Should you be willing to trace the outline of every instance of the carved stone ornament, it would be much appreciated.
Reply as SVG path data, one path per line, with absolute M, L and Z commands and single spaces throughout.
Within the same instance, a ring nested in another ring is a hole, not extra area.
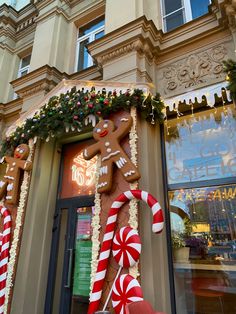
M 209 82 L 209 80 L 220 78 L 226 76 L 223 72 L 222 60 L 226 57 L 227 51 L 224 45 L 220 45 L 207 50 L 196 54 L 192 54 L 183 59 L 164 68 L 163 73 L 163 83 L 165 95 L 166 94 L 173 92 L 177 89 L 186 89 L 202 84 Z

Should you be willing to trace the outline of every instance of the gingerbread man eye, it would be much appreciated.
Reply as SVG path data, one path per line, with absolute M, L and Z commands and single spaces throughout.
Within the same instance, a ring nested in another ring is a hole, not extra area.
M 100 127 L 99 129 L 98 127 L 96 130 L 97 133 L 100 133 L 101 131 Z
M 107 128 L 108 126 L 108 124 L 106 122 L 103 126 L 103 128 Z
M 20 150 L 20 148 L 17 148 L 16 151 L 19 152 Z
M 19 152 L 22 154 L 24 153 L 24 150 L 22 149 L 21 148 Z

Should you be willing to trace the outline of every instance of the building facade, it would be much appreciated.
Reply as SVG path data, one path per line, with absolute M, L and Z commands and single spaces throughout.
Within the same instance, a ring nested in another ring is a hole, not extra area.
M 166 228 L 160 236 L 155 237 L 150 230 L 151 216 L 147 210 L 139 210 L 139 229 L 143 245 L 139 270 L 144 297 L 159 311 L 182 314 L 199 313 L 236 313 L 236 306 L 234 298 L 236 287 L 236 189 L 235 108 L 226 90 L 225 75 L 222 60 L 235 59 L 236 43 L 235 0 L 181 0 L 177 1 L 131 0 L 40 0 L 36 1 L 0 1 L 0 139 L 4 139 L 19 122 L 27 118 L 31 112 L 46 103 L 49 98 L 73 86 L 73 81 L 103 81 L 115 84 L 144 84 L 154 94 L 159 92 L 165 104 L 165 122 L 161 125 L 150 126 L 137 117 L 138 147 L 138 163 L 141 174 L 139 186 L 157 196 L 165 211 Z M 29 192 L 14 278 L 14 287 L 10 292 L 8 312 L 20 314 L 63 313 L 86 313 L 89 293 L 88 282 L 70 282 L 73 275 L 80 276 L 79 262 L 72 256 L 75 249 L 74 233 L 77 225 L 76 235 L 80 241 L 89 239 L 94 200 L 94 185 L 89 189 L 79 180 L 77 167 L 82 161 L 73 164 L 72 180 L 82 187 L 73 191 L 73 184 L 66 179 L 73 160 L 91 140 L 91 129 L 75 135 L 69 132 L 58 140 L 37 141 Z M 182 254 L 180 260 L 175 255 L 175 249 L 188 245 L 187 261 Z M 89 255 L 91 251 L 88 240 L 83 249 Z M 93 172 L 93 164 L 86 165 Z

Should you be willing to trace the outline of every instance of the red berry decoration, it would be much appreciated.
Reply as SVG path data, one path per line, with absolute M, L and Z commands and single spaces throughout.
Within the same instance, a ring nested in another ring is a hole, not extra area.
M 122 275 L 118 278 L 113 286 L 112 295 L 112 305 L 114 309 L 116 314 L 125 314 L 125 308 L 126 304 L 143 300 L 143 296 L 141 288 L 138 282 L 135 278 L 130 275 L 126 274 Z
M 78 116 L 76 115 L 74 115 L 73 118 L 74 120 L 78 120 Z
M 130 227 L 122 227 L 116 234 L 113 240 L 113 244 L 112 251 L 114 258 L 119 265 L 119 266 L 127 268 L 131 267 L 136 264 L 140 256 L 141 250 L 141 241 L 139 236 L 137 230 L 134 229 Z
M 104 105 L 109 105 L 109 100 L 107 99 L 104 100 Z

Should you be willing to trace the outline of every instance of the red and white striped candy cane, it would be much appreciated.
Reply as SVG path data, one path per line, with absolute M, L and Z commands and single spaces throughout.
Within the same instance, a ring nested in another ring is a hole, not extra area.
M 102 244 L 100 251 L 99 259 L 96 273 L 93 286 L 92 292 L 90 296 L 90 302 L 88 312 L 88 314 L 93 314 L 97 310 L 99 306 L 102 293 L 102 290 L 106 273 L 114 235 L 117 220 L 117 216 L 120 208 L 127 202 L 134 199 L 142 200 L 148 204 L 152 211 L 153 216 L 153 220 L 152 229 L 154 233 L 160 233 L 163 228 L 164 222 L 162 210 L 157 200 L 150 194 L 144 191 L 140 190 L 131 190 L 123 193 L 118 196 L 112 204 L 109 213 L 105 231 Z
M 3 225 L 2 242 L 0 260 L 0 314 L 4 313 L 5 292 L 6 283 L 7 275 L 7 268 L 9 256 L 10 249 L 11 229 L 11 217 L 10 213 L 8 209 L 2 206 L 0 206 L 0 210 L 1 214 L 3 217 Z

